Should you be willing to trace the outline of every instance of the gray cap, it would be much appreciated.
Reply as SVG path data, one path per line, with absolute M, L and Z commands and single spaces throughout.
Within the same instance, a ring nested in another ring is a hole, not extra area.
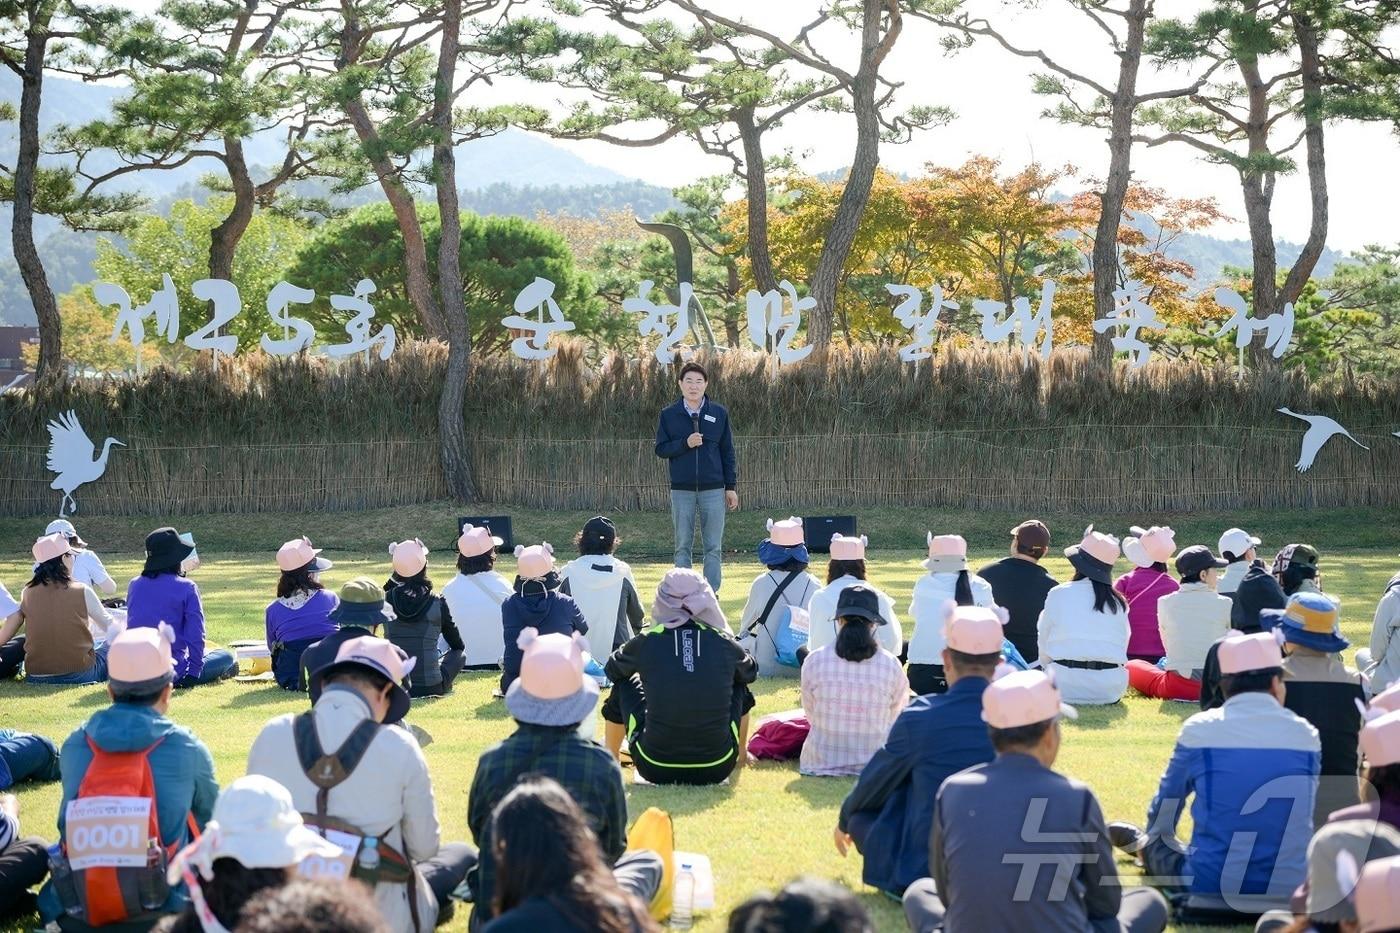
M 1372 819 L 1357 819 L 1325 824 L 1314 836 L 1309 846 L 1307 860 L 1308 878 L 1307 915 L 1313 922 L 1338 923 L 1357 920 L 1352 897 L 1355 877 L 1344 891 L 1338 877 L 1338 856 L 1344 852 L 1350 856 L 1358 870 L 1371 860 L 1400 855 L 1400 832 L 1388 825 Z

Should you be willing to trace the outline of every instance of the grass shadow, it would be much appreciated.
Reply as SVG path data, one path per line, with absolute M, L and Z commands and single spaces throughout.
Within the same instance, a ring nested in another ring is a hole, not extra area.
M 1112 727 L 1114 723 L 1127 717 L 1129 712 L 1122 701 L 1108 705 L 1080 705 L 1076 707 L 1078 714 L 1078 719 L 1074 721 L 1074 725 L 1087 729 L 1104 729 Z
M 473 713 L 477 719 L 496 720 L 506 720 L 511 718 L 505 706 L 503 699 L 490 698 L 474 707 Z
M 1164 714 L 1183 722 L 1192 715 L 1201 712 L 1198 702 L 1191 702 L 1164 700 L 1157 706 L 1157 712 Z
M 244 709 L 262 706 L 282 704 L 300 697 L 305 700 L 307 709 L 310 707 L 309 697 L 273 685 L 269 687 L 254 686 L 243 690 L 223 704 L 224 709 Z M 182 693 L 175 695 L 179 698 L 187 694 Z
M 633 783 L 633 768 L 623 768 L 624 783 L 629 799 L 629 812 L 639 812 L 654 806 L 666 811 L 673 817 L 687 816 L 702 813 L 726 803 L 736 795 L 743 782 L 742 775 L 737 781 L 731 776 L 729 784 L 701 786 L 675 785 L 640 785 Z
M 792 779 L 782 788 L 785 792 L 794 793 L 810 805 L 820 807 L 839 807 L 855 783 L 856 777 L 825 777 L 801 775 L 796 769 L 795 762 L 785 768 L 792 771 Z

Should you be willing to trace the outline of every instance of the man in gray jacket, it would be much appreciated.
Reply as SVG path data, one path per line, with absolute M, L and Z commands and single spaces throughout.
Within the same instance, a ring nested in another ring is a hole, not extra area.
M 1060 716 L 1074 716 L 1048 675 L 1035 670 L 1012 673 L 993 681 L 983 693 L 983 714 L 997 758 L 949 777 L 938 793 L 931 833 L 931 877 L 909 886 L 904 897 L 905 914 L 914 933 L 948 930 L 1033 930 L 1039 933 L 1162 933 L 1168 918 L 1167 902 L 1158 892 L 1147 888 L 1121 889 L 1101 807 L 1089 787 L 1051 770 L 1061 744 Z

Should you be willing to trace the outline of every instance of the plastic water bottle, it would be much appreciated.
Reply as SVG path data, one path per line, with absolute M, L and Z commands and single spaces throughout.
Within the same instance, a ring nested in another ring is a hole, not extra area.
M 55 892 L 65 913 L 73 918 L 81 917 L 84 911 L 76 889 L 76 882 L 69 863 L 63 852 L 61 845 L 56 843 L 48 848 L 48 856 L 51 876 Z
M 365 837 L 358 854 L 357 863 L 359 869 L 366 874 L 373 874 L 380 866 L 381 859 L 378 849 L 379 838 L 374 836 Z
M 669 925 L 670 929 L 689 930 L 693 925 L 694 902 L 696 881 L 692 866 L 689 862 L 681 862 L 674 881 L 672 910 Z
M 143 910 L 156 911 L 164 905 L 169 896 L 168 884 L 165 877 L 165 860 L 160 840 L 153 837 L 148 839 L 146 866 L 138 881 L 138 897 Z

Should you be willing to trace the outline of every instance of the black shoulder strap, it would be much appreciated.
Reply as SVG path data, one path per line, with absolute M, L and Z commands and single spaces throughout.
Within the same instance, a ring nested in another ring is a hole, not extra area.
M 317 803 L 317 817 L 324 818 L 326 814 L 329 790 L 348 779 L 362 759 L 380 728 L 378 722 L 368 719 L 360 723 L 333 754 L 326 755 L 321 744 L 312 712 L 305 712 L 294 719 L 295 743 L 299 763 L 307 778 L 318 788 Z
M 745 637 L 751 635 L 761 627 L 765 627 L 768 619 L 785 589 L 801 574 L 802 570 L 791 570 L 777 586 L 760 614 L 744 633 Z

